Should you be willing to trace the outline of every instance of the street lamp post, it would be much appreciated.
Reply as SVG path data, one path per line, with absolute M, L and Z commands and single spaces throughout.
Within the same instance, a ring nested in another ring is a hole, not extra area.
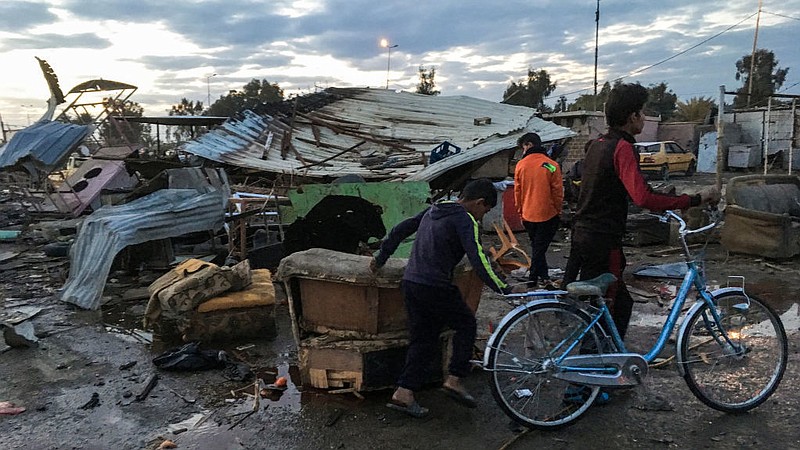
M 210 102 L 211 104 L 210 97 L 210 78 L 217 76 L 217 75 L 218 74 L 214 73 L 213 74 L 206 76 L 207 84 L 207 108 L 210 108 Z
M 387 71 L 386 88 L 388 91 L 389 85 L 390 68 L 391 54 L 391 49 L 398 47 L 398 44 L 390 44 L 387 39 L 382 39 L 380 43 L 382 47 L 387 48 Z

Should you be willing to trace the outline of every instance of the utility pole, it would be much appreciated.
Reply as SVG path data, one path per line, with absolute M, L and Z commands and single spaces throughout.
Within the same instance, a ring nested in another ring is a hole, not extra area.
M 763 0 L 759 0 L 758 12 L 754 36 L 753 46 L 751 56 L 751 62 L 749 75 L 748 80 L 748 89 L 747 102 L 746 104 L 749 108 L 751 101 L 751 96 L 754 76 L 755 56 L 757 48 L 757 41 Z
M 398 47 L 398 44 L 392 44 L 386 39 L 381 39 L 381 46 L 387 49 L 387 68 L 386 87 L 387 91 L 389 88 L 390 69 L 391 53 L 391 49 Z
M 2 117 L 0 114 L 0 132 L 2 135 L 2 142 L 4 145 L 7 141 L 7 138 L 5 125 L 2 119 Z
M 595 49 L 594 60 L 594 103 L 593 107 L 596 112 L 597 108 L 597 91 L 598 83 L 597 79 L 598 59 L 599 35 L 599 27 L 600 11 L 599 7 L 600 3 L 600 0 L 597 0 L 596 13 L 595 21 L 596 21 Z
M 210 79 L 213 77 L 217 76 L 217 73 L 214 73 L 207 76 L 206 75 L 207 87 L 207 104 L 206 108 L 210 108 L 211 101 L 210 84 Z

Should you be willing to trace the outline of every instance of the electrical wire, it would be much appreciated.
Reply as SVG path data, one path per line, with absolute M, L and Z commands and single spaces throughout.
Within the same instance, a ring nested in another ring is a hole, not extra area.
M 655 63 L 638 70 L 632 72 L 627 75 L 616 78 L 610 81 L 618 81 L 638 74 L 667 62 L 692 50 L 730 31 L 755 16 L 759 12 L 754 12 L 738 22 L 712 36 L 711 36 L 692 46 Z M 563 94 L 559 94 L 558 97 L 570 95 L 592 89 L 594 86 L 578 90 L 577 90 Z M 557 98 L 554 96 L 549 96 L 544 98 L 546 99 Z M 790 17 L 788 18 L 795 19 Z
M 793 17 L 786 15 L 778 13 L 775 13 L 767 11 L 762 10 L 762 13 L 764 13 L 772 15 L 789 19 L 797 21 L 800 21 L 800 18 Z

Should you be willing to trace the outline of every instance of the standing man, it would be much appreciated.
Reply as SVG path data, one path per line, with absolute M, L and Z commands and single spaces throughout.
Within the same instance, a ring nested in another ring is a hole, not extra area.
M 550 281 L 546 252 L 559 227 L 563 200 L 563 183 L 561 170 L 558 164 L 547 156 L 546 150 L 542 145 L 540 137 L 535 133 L 527 133 L 518 139 L 518 144 L 523 152 L 522 158 L 516 165 L 514 177 L 514 192 L 517 211 L 530 238 L 532 249 L 532 261 L 529 276 L 529 282 L 545 284 Z
M 613 321 L 624 339 L 632 311 L 633 301 L 623 280 L 623 272 L 627 262 L 621 248 L 625 231 L 629 197 L 637 206 L 653 210 L 682 209 L 702 204 L 718 202 L 720 194 L 716 187 L 707 188 L 695 196 L 656 194 L 644 179 L 639 167 L 639 158 L 633 147 L 634 136 L 642 132 L 644 125 L 644 114 L 643 109 L 648 97 L 647 89 L 638 84 L 621 84 L 611 90 L 606 104 L 605 113 L 609 129 L 607 133 L 594 140 L 587 149 L 582 168 L 581 186 L 572 234 L 572 244 L 564 279 L 564 285 L 577 279 L 587 280 L 608 272 L 616 276 L 617 282 L 609 287 L 607 294 Z
M 382 267 L 403 240 L 417 232 L 402 281 L 410 340 L 405 365 L 388 407 L 418 417 L 424 417 L 429 411 L 417 403 L 414 392 L 421 388 L 425 380 L 425 371 L 437 352 L 440 332 L 446 326 L 454 330 L 451 359 L 442 389 L 444 393 L 462 405 L 473 408 L 477 406 L 476 400 L 463 387 L 460 380 L 468 374 L 477 327 L 475 316 L 463 299 L 458 288 L 452 284 L 453 270 L 466 254 L 473 269 L 490 288 L 499 293 L 508 293 L 511 289 L 493 271 L 479 241 L 479 224 L 484 215 L 496 205 L 497 193 L 491 181 L 484 178 L 473 181 L 466 185 L 457 201 L 438 202 L 416 216 L 405 220 L 394 227 L 382 244 L 379 252 L 370 263 L 370 268 L 375 271 Z

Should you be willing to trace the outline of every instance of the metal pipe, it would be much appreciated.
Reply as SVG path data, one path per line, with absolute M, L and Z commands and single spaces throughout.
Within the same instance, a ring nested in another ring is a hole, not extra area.
M 723 120 L 725 93 L 725 86 L 721 85 L 719 88 L 718 114 L 717 119 L 717 143 L 716 168 L 716 176 L 715 181 L 717 189 L 721 192 L 722 184 L 723 149 L 723 145 L 724 125 Z

